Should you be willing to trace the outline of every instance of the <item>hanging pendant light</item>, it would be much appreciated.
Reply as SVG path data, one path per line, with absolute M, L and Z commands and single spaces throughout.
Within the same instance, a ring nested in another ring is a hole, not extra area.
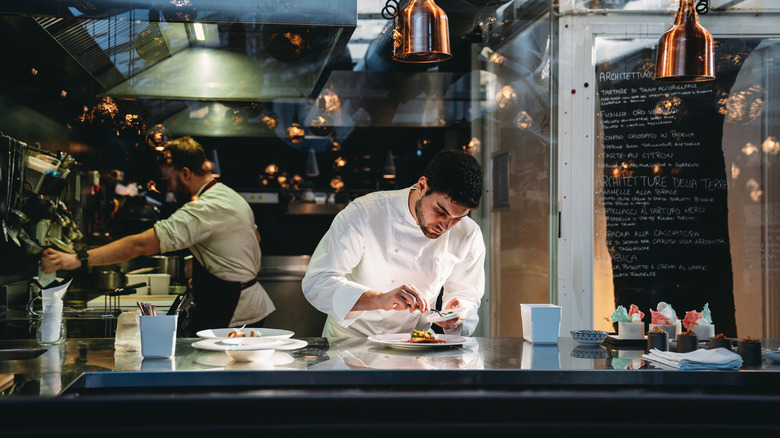
M 305 135 L 305 131 L 301 126 L 299 122 L 297 108 L 294 114 L 292 123 L 287 129 L 287 137 L 291 142 L 295 144 L 300 143 L 304 139 Z
M 307 176 L 312 177 L 319 176 L 319 171 L 315 152 L 313 148 L 310 148 L 308 154 L 308 158 L 307 162 L 306 171 Z
M 398 13 L 395 18 L 395 27 L 393 31 L 393 40 L 394 44 L 393 59 L 397 61 L 411 63 L 431 63 L 444 61 L 452 58 L 450 47 L 448 19 L 446 13 L 431 0 L 410 0 L 409 4 Z
M 391 149 L 387 151 L 385 162 L 382 171 L 382 177 L 386 179 L 392 179 L 396 177 L 396 169 L 393 158 Z
M 699 24 L 694 0 L 680 0 L 680 6 L 676 16 L 674 25 L 663 34 L 659 41 L 656 60 L 655 81 L 672 82 L 701 82 L 715 79 L 714 72 L 714 47 L 712 35 Z

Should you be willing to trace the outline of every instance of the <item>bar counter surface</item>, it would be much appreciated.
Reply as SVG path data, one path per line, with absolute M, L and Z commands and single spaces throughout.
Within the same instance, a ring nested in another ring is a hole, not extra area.
M 199 350 L 191 345 L 198 339 L 178 338 L 175 357 L 168 359 L 144 359 L 139 351 L 115 352 L 112 338 L 70 338 L 64 345 L 38 346 L 34 340 L 0 340 L 0 349 L 47 350 L 37 358 L 0 357 L 0 373 L 14 376 L 0 394 L 0 411 L 6 421 L 1 436 L 60 436 L 135 435 L 146 432 L 261 431 L 316 431 L 319 435 L 346 432 L 371 432 L 372 436 L 405 433 L 426 433 L 523 431 L 531 434 L 594 431 L 649 436 L 664 430 L 780 432 L 780 417 L 765 412 L 780 412 L 780 365 L 765 357 L 760 365 L 743 365 L 739 371 L 686 371 L 659 369 L 641 359 L 642 346 L 620 347 L 607 344 L 586 348 L 563 336 L 556 345 L 534 345 L 520 338 L 474 338 L 461 348 L 411 350 L 390 348 L 364 338 L 303 338 L 309 345 L 299 350 L 278 352 L 263 362 L 233 362 L 224 352 Z M 780 339 L 762 339 L 763 348 L 778 351 Z

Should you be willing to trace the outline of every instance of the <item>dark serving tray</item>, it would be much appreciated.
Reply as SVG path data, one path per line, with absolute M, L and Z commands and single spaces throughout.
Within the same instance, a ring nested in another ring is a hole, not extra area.
M 0 349 L 0 360 L 21 360 L 37 358 L 48 350 L 44 349 Z
M 645 349 L 647 346 L 647 340 L 646 336 L 642 339 L 620 339 L 615 336 L 609 335 L 605 338 L 604 343 L 612 346 L 616 348 L 633 349 Z

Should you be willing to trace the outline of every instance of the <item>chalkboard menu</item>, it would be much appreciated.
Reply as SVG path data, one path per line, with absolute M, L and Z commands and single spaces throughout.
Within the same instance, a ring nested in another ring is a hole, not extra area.
M 650 322 L 650 312 L 661 300 L 672 304 L 681 319 L 687 310 L 700 310 L 708 302 L 718 332 L 736 336 L 732 265 L 730 250 L 727 199 L 729 184 L 722 146 L 725 100 L 744 61 L 758 41 L 726 39 L 716 42 L 716 81 L 695 83 L 666 83 L 653 81 L 652 49 L 646 48 L 596 64 L 597 96 L 595 182 L 595 206 L 596 242 L 607 247 L 609 258 L 596 263 L 607 263 L 614 287 L 615 305 L 638 305 Z

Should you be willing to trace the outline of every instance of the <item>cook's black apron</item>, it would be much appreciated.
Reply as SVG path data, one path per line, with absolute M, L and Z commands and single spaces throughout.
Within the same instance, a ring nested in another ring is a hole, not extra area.
M 194 332 L 207 329 L 227 328 L 237 306 L 241 293 L 245 289 L 257 283 L 257 278 L 244 283 L 226 281 L 218 278 L 210 273 L 197 259 L 193 258 L 192 287 L 193 298 L 195 306 L 190 309 L 191 324 L 190 329 Z
M 220 279 L 209 272 L 197 259 L 193 257 L 192 286 L 193 301 L 195 305 L 189 309 L 190 323 L 190 328 L 193 333 L 202 330 L 228 327 L 239 300 L 242 291 L 258 282 L 256 278 L 247 282 L 233 282 Z M 213 180 L 206 185 L 201 194 L 217 183 Z

